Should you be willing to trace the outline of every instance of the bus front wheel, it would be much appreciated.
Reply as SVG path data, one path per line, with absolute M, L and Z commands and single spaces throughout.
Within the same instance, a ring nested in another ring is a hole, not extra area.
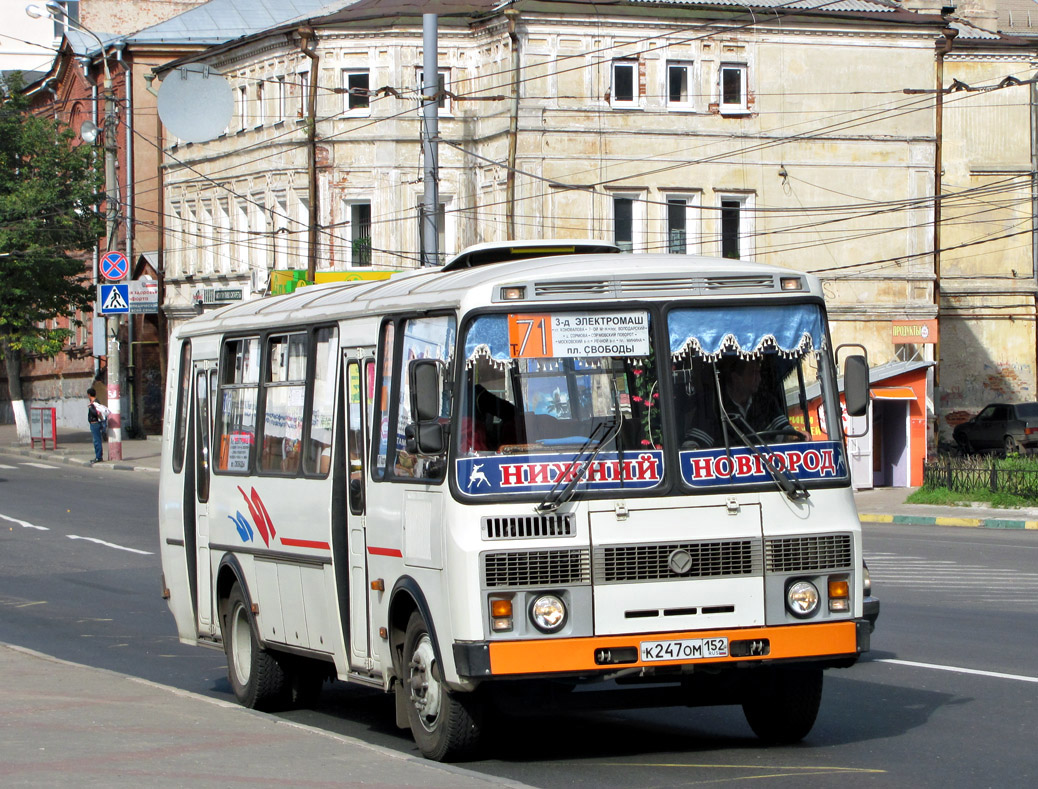
M 762 672 L 751 681 L 743 702 L 743 710 L 748 723 L 756 735 L 767 744 L 792 744 L 804 738 L 813 727 L 819 710 L 823 683 L 823 674 L 821 668 L 763 668 L 757 670 Z
M 405 632 L 402 677 L 405 687 L 409 725 L 420 751 L 428 758 L 438 761 L 451 761 L 466 755 L 474 750 L 479 741 L 482 725 L 482 706 L 469 694 L 459 694 L 449 689 L 443 680 L 443 675 L 429 630 L 421 614 L 415 611 L 410 618 Z
M 270 652 L 262 648 L 257 638 L 251 611 L 239 584 L 235 583 L 228 597 L 221 622 L 223 630 L 223 641 L 228 663 L 228 674 L 236 699 L 245 707 L 256 709 L 270 709 L 280 706 L 285 696 L 287 679 L 283 668 Z

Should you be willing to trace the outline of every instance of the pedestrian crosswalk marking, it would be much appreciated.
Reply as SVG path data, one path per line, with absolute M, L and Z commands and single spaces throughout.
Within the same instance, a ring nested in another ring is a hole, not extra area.
M 48 469 L 56 469 L 59 467 L 57 466 L 40 463 L 30 462 L 25 462 L 20 465 L 30 466 L 35 468 Z
M 4 469 L 11 470 L 18 468 L 15 466 L 3 464 L 0 464 L 0 469 Z
M 112 287 L 109 291 L 109 293 L 102 306 L 102 312 L 110 312 L 126 311 L 130 308 L 127 303 L 123 298 L 118 287 Z

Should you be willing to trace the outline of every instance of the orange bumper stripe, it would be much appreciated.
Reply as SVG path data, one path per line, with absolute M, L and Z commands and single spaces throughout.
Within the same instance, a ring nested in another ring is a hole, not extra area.
M 490 666 L 492 675 L 537 674 L 651 666 L 680 665 L 686 663 L 721 663 L 745 660 L 804 658 L 834 655 L 852 655 L 857 653 L 856 625 L 853 620 L 833 623 L 722 630 L 657 633 L 617 636 L 562 639 L 545 639 L 490 643 Z M 729 657 L 692 660 L 643 661 L 605 666 L 594 663 L 595 650 L 601 648 L 633 647 L 640 652 L 641 641 L 653 641 L 726 637 L 731 641 L 770 639 L 770 654 L 763 658 Z

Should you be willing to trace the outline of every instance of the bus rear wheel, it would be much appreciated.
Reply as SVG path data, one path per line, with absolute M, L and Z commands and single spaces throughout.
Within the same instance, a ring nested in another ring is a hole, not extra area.
M 820 668 L 776 668 L 772 669 L 758 669 L 761 673 L 751 681 L 742 705 L 747 722 L 760 740 L 767 744 L 791 744 L 801 740 L 810 732 L 816 720 L 820 705 L 823 683 L 823 674 Z
M 470 754 L 478 745 L 482 727 L 482 705 L 470 694 L 460 694 L 449 689 L 443 680 L 443 673 L 436 657 L 436 650 L 424 619 L 420 613 L 414 611 L 410 618 L 405 632 L 402 674 L 407 700 L 408 721 L 414 738 L 423 756 L 436 761 L 452 761 Z
M 240 585 L 236 582 L 231 590 L 224 608 L 225 614 L 221 620 L 223 641 L 228 663 L 228 676 L 237 700 L 245 707 L 256 709 L 271 709 L 281 706 L 285 700 L 287 689 L 287 677 L 282 667 L 272 654 L 261 646 L 257 638 L 252 614 Z

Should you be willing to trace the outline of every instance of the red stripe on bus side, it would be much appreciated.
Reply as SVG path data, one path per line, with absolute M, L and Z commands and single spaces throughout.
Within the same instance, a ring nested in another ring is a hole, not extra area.
M 392 548 L 382 548 L 369 546 L 367 550 L 369 554 L 383 556 L 398 557 L 402 558 L 402 554 L 401 550 Z
M 288 538 L 279 538 L 283 545 L 292 547 L 311 548 L 325 550 L 330 550 L 330 545 L 326 542 Z

